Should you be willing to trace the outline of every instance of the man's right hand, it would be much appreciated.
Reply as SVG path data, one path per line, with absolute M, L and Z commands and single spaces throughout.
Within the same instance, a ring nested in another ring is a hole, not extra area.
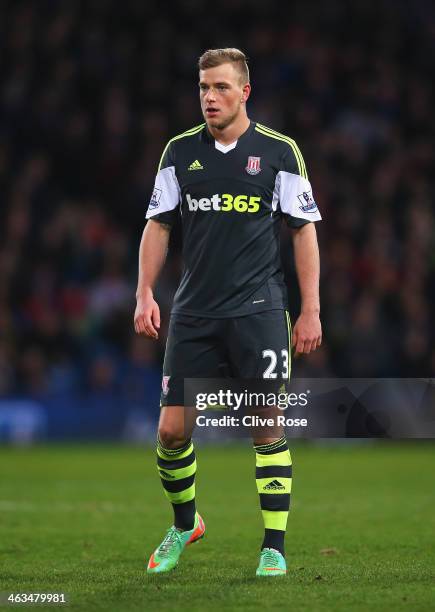
M 160 327 L 160 312 L 159 307 L 153 296 L 152 291 L 148 290 L 141 296 L 137 298 L 137 303 L 134 318 L 134 325 L 136 333 L 145 335 L 154 339 L 158 339 L 158 331 Z

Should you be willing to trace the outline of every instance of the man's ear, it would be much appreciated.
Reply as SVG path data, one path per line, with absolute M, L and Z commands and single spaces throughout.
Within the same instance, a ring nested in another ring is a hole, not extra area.
M 241 101 L 242 102 L 246 103 L 250 95 L 251 91 L 251 87 L 249 83 L 248 83 L 243 86 Z

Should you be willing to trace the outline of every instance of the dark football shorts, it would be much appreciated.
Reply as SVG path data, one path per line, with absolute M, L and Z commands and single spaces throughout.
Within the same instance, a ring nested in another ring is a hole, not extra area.
M 184 378 L 269 378 L 281 380 L 288 380 L 290 376 L 291 362 L 291 326 L 288 311 L 276 309 L 234 318 L 213 319 L 177 314 L 172 315 L 170 320 L 164 361 L 161 400 L 161 406 L 184 405 Z

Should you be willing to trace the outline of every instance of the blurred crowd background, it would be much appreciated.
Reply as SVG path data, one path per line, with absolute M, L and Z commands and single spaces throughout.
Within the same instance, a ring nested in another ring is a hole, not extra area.
M 110 436 L 122 430 L 133 435 L 157 415 L 162 360 L 171 301 L 181 272 L 179 227 L 172 232 L 170 253 L 156 293 L 162 312 L 162 331 L 158 343 L 135 336 L 133 328 L 138 248 L 158 161 L 167 139 L 203 121 L 198 103 L 197 58 L 207 47 L 238 46 L 249 56 L 253 92 L 247 108 L 251 118 L 293 137 L 302 150 L 323 220 L 318 226 L 322 268 L 321 295 L 324 344 L 319 351 L 294 363 L 295 376 L 403 377 L 433 376 L 435 361 L 433 313 L 435 309 L 434 146 L 435 3 L 428 1 L 380 0 L 373 2 L 334 0 L 318 3 L 295 0 L 290 3 L 225 0 L 213 5 L 202 0 L 163 3 L 152 0 L 92 0 L 15 0 L 0 2 L 0 397 L 4 399 L 0 427 L 22 409 L 31 422 L 37 406 L 43 407 L 41 421 L 55 436 L 86 432 Z M 283 228 L 282 248 L 294 322 L 300 305 L 288 231 Z

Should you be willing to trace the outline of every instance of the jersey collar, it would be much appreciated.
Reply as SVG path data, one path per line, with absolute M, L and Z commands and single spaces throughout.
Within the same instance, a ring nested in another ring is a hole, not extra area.
M 236 149 L 239 144 L 239 143 L 249 136 L 253 131 L 255 128 L 255 124 L 256 123 L 251 120 L 250 119 L 250 124 L 246 131 L 237 139 Z M 202 132 L 203 137 L 205 141 L 209 143 L 214 145 L 215 143 L 215 139 L 210 133 L 208 129 L 207 124 Z M 218 150 L 220 149 L 215 149 Z

